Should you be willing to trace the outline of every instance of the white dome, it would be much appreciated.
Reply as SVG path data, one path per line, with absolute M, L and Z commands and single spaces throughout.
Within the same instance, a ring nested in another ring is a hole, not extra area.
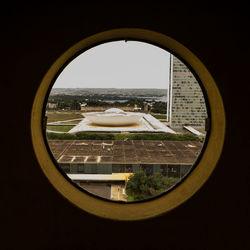
M 113 108 L 109 109 L 104 112 L 96 112 L 84 113 L 85 118 L 86 118 L 91 122 L 98 125 L 118 126 L 125 125 L 129 125 L 137 123 L 140 123 L 140 119 L 145 115 L 143 113 L 125 112 L 123 110 L 116 108 Z
M 111 108 L 109 109 L 108 109 L 104 112 L 107 112 L 110 113 L 108 112 L 113 113 L 124 113 L 124 111 L 120 109 L 116 108 Z

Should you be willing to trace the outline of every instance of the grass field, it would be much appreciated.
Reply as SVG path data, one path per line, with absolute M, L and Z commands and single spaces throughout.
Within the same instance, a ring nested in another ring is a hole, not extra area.
M 47 122 L 51 122 L 67 120 L 82 118 L 84 117 L 81 114 L 73 112 L 59 112 L 61 113 L 57 112 L 48 112 L 46 115 L 48 118 Z
M 166 115 L 161 114 L 163 115 L 161 115 L 153 114 L 151 115 L 157 119 L 166 119 Z
M 75 126 L 67 125 L 58 126 L 48 125 L 47 128 L 48 130 L 57 131 L 63 132 L 67 132 Z
M 82 120 L 78 120 L 74 121 L 72 121 L 66 122 L 68 121 L 63 122 L 63 121 L 59 124 L 66 124 L 64 125 L 71 124 L 77 124 Z M 75 119 L 77 119 L 76 117 Z

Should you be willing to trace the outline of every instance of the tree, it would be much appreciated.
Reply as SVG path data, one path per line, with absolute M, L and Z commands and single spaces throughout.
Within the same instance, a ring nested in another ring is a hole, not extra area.
M 70 105 L 70 109 L 73 110 L 80 110 L 81 108 L 80 104 L 77 100 L 73 100 L 71 104 Z
M 61 110 L 67 108 L 68 106 L 64 101 L 60 100 L 61 101 L 58 101 L 57 109 Z
M 129 197 L 129 199 L 134 200 L 146 199 L 159 194 L 165 191 L 175 184 L 179 181 L 179 178 L 176 178 L 164 176 L 160 173 L 154 173 L 153 175 L 147 176 L 145 172 L 141 170 L 141 171 L 136 172 L 129 180 L 126 187 L 126 191 Z
M 157 113 L 164 114 L 166 113 L 167 105 L 167 103 L 161 102 L 155 102 L 151 110 L 153 113 Z

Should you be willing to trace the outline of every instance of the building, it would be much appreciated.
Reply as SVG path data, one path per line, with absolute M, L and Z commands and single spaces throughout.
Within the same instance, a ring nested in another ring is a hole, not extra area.
M 169 98 L 169 102 L 167 108 L 167 119 L 170 123 L 170 126 L 174 128 L 181 128 L 184 126 L 190 126 L 203 129 L 205 130 L 205 121 L 207 117 L 207 111 L 204 97 L 200 86 L 198 82 L 192 73 L 185 64 L 176 57 L 171 54 L 170 57 L 170 68 L 169 91 L 168 90 Z
M 49 109 L 56 109 L 58 105 L 56 104 L 58 103 L 52 103 L 48 102 L 46 108 Z
M 130 175 L 142 169 L 148 176 L 158 172 L 162 173 L 165 176 L 181 179 L 188 173 L 195 162 L 199 154 L 202 147 L 202 143 L 194 141 L 162 141 L 140 140 L 129 140 L 127 141 L 121 140 L 48 140 L 50 149 L 61 170 L 75 183 L 86 190 L 94 194 L 104 198 L 118 200 L 126 200 L 125 189 L 126 183 Z

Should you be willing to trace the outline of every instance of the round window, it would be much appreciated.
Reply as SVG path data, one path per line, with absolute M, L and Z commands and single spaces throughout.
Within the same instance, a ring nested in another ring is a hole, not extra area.
M 83 40 L 64 53 L 52 66 L 42 81 L 34 101 L 31 121 L 33 146 L 39 162 L 45 174 L 59 192 L 80 208 L 95 215 L 112 219 L 125 220 L 145 219 L 169 211 L 186 200 L 201 187 L 213 170 L 219 157 L 223 144 L 225 125 L 223 104 L 214 80 L 204 66 L 188 49 L 165 35 L 143 29 L 119 29 L 100 33 Z

